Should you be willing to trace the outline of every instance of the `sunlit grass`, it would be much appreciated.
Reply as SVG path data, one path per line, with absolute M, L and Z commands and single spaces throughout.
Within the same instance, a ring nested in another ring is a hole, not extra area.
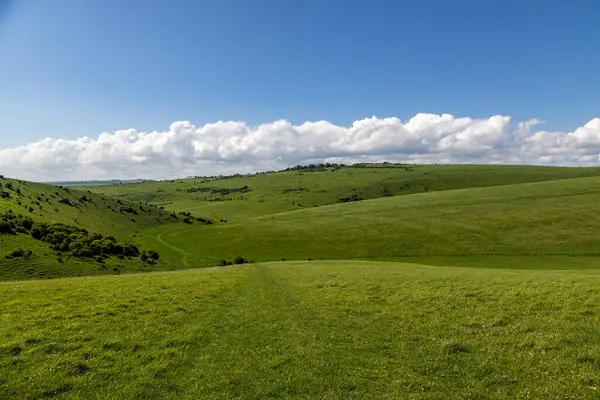
M 571 271 L 519 271 L 419 266 L 411 264 L 343 261 L 337 262 L 292 262 L 150 274 L 1 284 L 0 373 L 0 398 L 205 398 L 209 399 L 316 398 L 498 399 L 513 398 L 597 398 L 600 372 L 600 273 Z

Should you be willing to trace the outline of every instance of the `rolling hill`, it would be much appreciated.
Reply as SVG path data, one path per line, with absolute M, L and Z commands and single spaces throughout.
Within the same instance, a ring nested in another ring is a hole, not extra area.
M 600 387 L 600 238 L 600 171 L 595 168 L 563 168 L 516 166 L 408 166 L 384 164 L 353 166 L 308 166 L 275 173 L 98 186 L 78 190 L 0 178 L 0 248 L 7 254 L 0 258 L 0 280 L 23 280 L 0 284 L 0 399 L 54 398 L 270 399 L 515 399 L 597 398 Z M 256 262 L 215 268 L 237 258 Z M 131 256 L 129 241 L 141 252 Z
M 600 177 L 591 177 L 553 181 L 422 193 L 308 208 L 244 219 L 239 221 L 205 227 L 170 225 L 142 230 L 138 238 L 140 243 L 157 248 L 174 263 L 180 263 L 183 254 L 188 265 L 214 265 L 222 258 L 229 259 L 238 255 L 257 261 L 324 259 L 395 259 L 409 257 L 452 257 L 450 266 L 462 262 L 460 257 L 472 260 L 474 256 L 563 255 L 600 255 L 600 238 L 594 233 L 600 231 L 600 220 L 598 210 L 600 202 Z
M 469 188 L 567 179 L 585 177 L 600 176 L 600 168 L 577 168 L 530 166 L 480 165 L 420 165 L 367 164 L 354 166 L 331 166 L 319 165 L 299 167 L 286 171 L 219 177 L 198 178 L 91 187 L 90 190 L 123 199 L 147 202 L 177 211 L 185 211 L 219 220 L 224 219 L 231 222 L 264 215 L 339 203 L 343 201 L 364 200 L 401 195 Z
M 120 260 L 113 257 L 103 257 L 102 260 L 91 257 L 72 257 L 65 247 L 62 252 L 52 248 L 54 239 L 39 240 L 31 236 L 31 227 L 21 225 L 15 230 L 15 217 L 22 217 L 33 224 L 52 226 L 66 225 L 95 234 L 112 237 L 122 243 L 132 242 L 140 229 L 180 220 L 178 216 L 150 205 L 118 199 L 90 192 L 24 181 L 2 178 L 0 182 L 0 222 L 13 224 L 12 228 L 0 235 L 0 279 L 50 278 L 64 276 L 74 276 L 143 271 L 168 268 L 168 264 L 162 262 L 152 265 L 129 258 Z

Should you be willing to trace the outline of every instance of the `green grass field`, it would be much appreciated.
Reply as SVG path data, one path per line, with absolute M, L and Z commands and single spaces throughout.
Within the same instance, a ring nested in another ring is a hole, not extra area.
M 0 398 L 132 398 L 223 399 L 312 398 L 344 399 L 353 398 L 394 399 L 514 399 L 598 398 L 600 367 L 600 275 L 595 271 L 516 271 L 423 266 L 403 263 L 339 261 L 331 262 L 291 262 L 112 277 L 68 279 L 1 284 Z
M 141 244 L 158 249 L 173 263 L 186 265 L 215 265 L 220 258 L 230 259 L 238 254 L 256 261 L 323 259 L 398 259 L 404 257 L 454 256 L 449 262 L 460 263 L 474 256 L 538 255 L 595 255 L 600 253 L 600 236 L 591 233 L 600 231 L 600 214 L 596 212 L 600 203 L 600 177 L 565 180 L 435 192 L 398 196 L 283 212 L 210 226 L 185 226 L 174 224 L 143 230 L 138 237 Z
M 91 259 L 59 252 L 26 231 L 0 235 L 0 249 L 6 254 L 19 247 L 32 252 L 20 258 L 0 256 L 0 281 L 0 306 L 0 399 L 476 399 L 600 399 L 600 197 L 600 170 L 596 168 L 455 165 L 403 166 L 387 165 L 299 170 L 241 176 L 135 183 L 64 190 L 48 185 L 1 179 L 0 214 L 11 210 L 40 223 L 62 222 L 158 251 L 161 260 L 151 265 L 135 257 Z M 255 263 L 214 268 L 222 260 L 232 260 L 239 255 Z M 186 224 L 180 211 L 215 221 L 209 225 L 190 217 Z
M 93 187 L 88 188 L 97 192 L 135 201 L 144 201 L 178 211 L 185 211 L 219 220 L 224 219 L 232 222 L 249 218 L 338 203 L 340 198 L 355 195 L 364 200 L 391 196 L 458 189 L 587 177 L 600 177 L 600 168 L 577 168 L 526 166 L 477 165 L 417 165 L 399 166 L 378 164 L 371 167 L 331 169 L 312 172 L 296 171 L 269 173 L 219 178 L 203 178 Z M 229 189 L 239 189 L 245 186 L 249 188 L 250 192 L 225 194 L 189 190 L 202 188 Z

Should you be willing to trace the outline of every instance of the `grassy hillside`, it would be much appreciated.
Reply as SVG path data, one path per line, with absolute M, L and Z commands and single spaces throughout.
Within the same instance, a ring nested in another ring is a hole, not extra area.
M 161 261 L 156 264 L 151 265 L 141 260 L 137 257 L 128 257 L 121 259 L 114 257 L 104 257 L 99 260 L 95 257 L 89 258 L 70 257 L 67 253 L 54 251 L 47 243 L 35 239 L 28 235 L 20 234 L 18 235 L 0 235 L 0 280 L 47 279 L 52 278 L 99 275 L 143 272 L 170 269 L 168 264 Z M 18 257 L 10 257 L 11 252 L 21 249 L 25 252 L 31 252 Z
M 402 259 L 439 265 L 462 265 L 485 266 L 492 261 L 495 265 L 528 268 L 531 259 L 513 257 L 510 262 L 475 257 L 483 255 L 537 255 L 544 254 L 593 255 L 598 253 L 600 243 L 590 234 L 599 224 L 592 211 L 597 201 L 598 178 L 572 178 L 600 174 L 597 169 L 514 166 L 441 165 L 415 166 L 381 164 L 351 167 L 306 167 L 275 173 L 115 185 L 78 190 L 1 178 L 0 213 L 10 210 L 38 222 L 63 223 L 158 251 L 161 259 L 155 269 L 208 266 L 240 256 L 253 260 L 361 258 L 366 259 Z M 147 270 L 148 265 L 107 259 L 105 264 L 63 255 L 26 235 L 18 234 L 14 237 L 0 234 L 0 279 L 13 279 L 89 275 Z M 572 263 L 558 262 L 577 268 L 597 268 L 600 264 L 594 256 Z M 18 249 L 33 253 L 23 257 L 5 258 Z M 216 223 L 208 225 L 194 218 L 211 218 Z M 556 267 L 558 261 L 552 258 L 547 264 L 550 269 Z
M 338 203 L 342 200 L 369 199 L 399 195 L 447 190 L 595 176 L 600 176 L 600 168 L 579 168 L 523 166 L 465 165 L 415 165 L 405 166 L 377 164 L 360 167 L 328 168 L 313 170 L 309 169 L 218 178 L 203 178 L 92 187 L 91 190 L 135 201 L 145 201 L 172 209 L 209 217 L 217 221 L 222 219 L 232 222 L 247 218 Z
M 174 263 L 182 263 L 182 256 L 189 265 L 213 265 L 221 258 L 230 258 L 239 255 L 258 261 L 293 259 L 393 258 L 415 256 L 534 255 L 600 255 L 600 237 L 594 233 L 600 232 L 600 178 L 594 177 L 544 182 L 433 192 L 385 198 L 305 209 L 268 215 L 200 229 L 193 226 L 171 225 L 142 231 L 138 239 L 143 243 L 157 248 Z
M 354 261 L 350 262 L 292 262 L 113 277 L 67 279 L 0 284 L 0 399 L 63 398 L 259 399 L 274 398 L 301 399 L 517 399 L 598 398 L 600 367 L 600 275 L 596 272 L 479 270 Z
M 0 182 L 0 192 L 5 193 L 0 199 L 0 212 L 11 210 L 40 221 L 68 223 L 97 232 L 113 235 L 124 240 L 132 238 L 137 230 L 171 220 L 170 212 L 137 202 L 129 201 L 89 191 L 58 187 L 49 185 L 3 178 Z
M 240 256 L 258 263 L 170 272 L 0 283 L 0 398 L 29 399 L 33 398 L 288 399 L 515 399 L 598 398 L 600 387 L 600 241 L 600 173 L 597 169 L 496 166 L 379 166 L 307 169 L 244 176 L 127 184 L 76 190 L 0 178 L 0 250 L 0 279 L 48 278 L 69 275 L 105 275 L 213 265 Z M 125 254 L 125 241 L 135 241 L 141 248 L 158 250 L 159 262 Z M 93 258 L 80 256 L 96 246 L 121 251 Z M 11 255 L 16 248 L 26 250 L 18 256 Z M 212 225 L 197 217 L 213 218 Z
M 5 218 L 20 216 L 34 225 L 52 227 L 59 223 L 87 230 L 90 235 L 97 234 L 113 237 L 123 244 L 133 241 L 138 230 L 174 221 L 181 221 L 180 215 L 176 220 L 171 213 L 149 205 L 117 199 L 89 192 L 9 179 L 0 178 L 0 225 L 6 226 L 10 221 Z M 85 257 L 72 257 L 65 244 L 63 251 L 59 251 L 52 245 L 58 243 L 57 235 L 44 241 L 31 237 L 31 226 L 14 226 L 5 232 L 0 229 L 0 280 L 7 280 L 105 274 L 116 274 L 124 272 L 134 272 L 168 268 L 168 263 L 162 262 L 152 265 L 132 257 L 120 259 L 105 256 L 98 258 L 101 254 Z M 62 234 L 62 238 L 73 231 Z

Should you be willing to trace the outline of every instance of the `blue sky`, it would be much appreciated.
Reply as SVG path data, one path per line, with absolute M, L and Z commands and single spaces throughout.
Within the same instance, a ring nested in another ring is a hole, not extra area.
M 101 1 L 62 0 L 58 1 L 11 0 L 12 6 L 4 16 L 0 31 L 0 98 L 2 147 L 26 143 L 46 136 L 71 138 L 124 128 L 165 129 L 174 120 L 189 120 L 199 124 L 220 120 L 243 120 L 253 124 L 284 118 L 296 123 L 323 119 L 344 125 L 369 116 L 408 118 L 419 112 L 450 113 L 459 116 L 486 117 L 500 113 L 521 120 L 535 117 L 546 121 L 552 129 L 570 129 L 592 118 L 600 112 L 600 30 L 598 24 L 600 1 L 576 0 L 572 2 L 526 1 L 311 1 L 272 0 L 158 1 L 105 0 Z
M 341 1 L 323 0 L 159 0 L 153 1 L 131 0 L 0 0 L 0 69 L 0 149 L 24 145 L 46 137 L 72 139 L 133 127 L 140 131 L 167 130 L 173 121 L 189 120 L 197 126 L 221 120 L 244 121 L 251 125 L 285 119 L 295 124 L 322 119 L 341 126 L 372 116 L 408 119 L 419 113 L 451 114 L 457 117 L 488 118 L 494 115 L 509 115 L 515 123 L 533 118 L 545 121 L 544 129 L 570 131 L 600 115 L 600 30 L 598 24 L 600 1 L 484 0 Z

